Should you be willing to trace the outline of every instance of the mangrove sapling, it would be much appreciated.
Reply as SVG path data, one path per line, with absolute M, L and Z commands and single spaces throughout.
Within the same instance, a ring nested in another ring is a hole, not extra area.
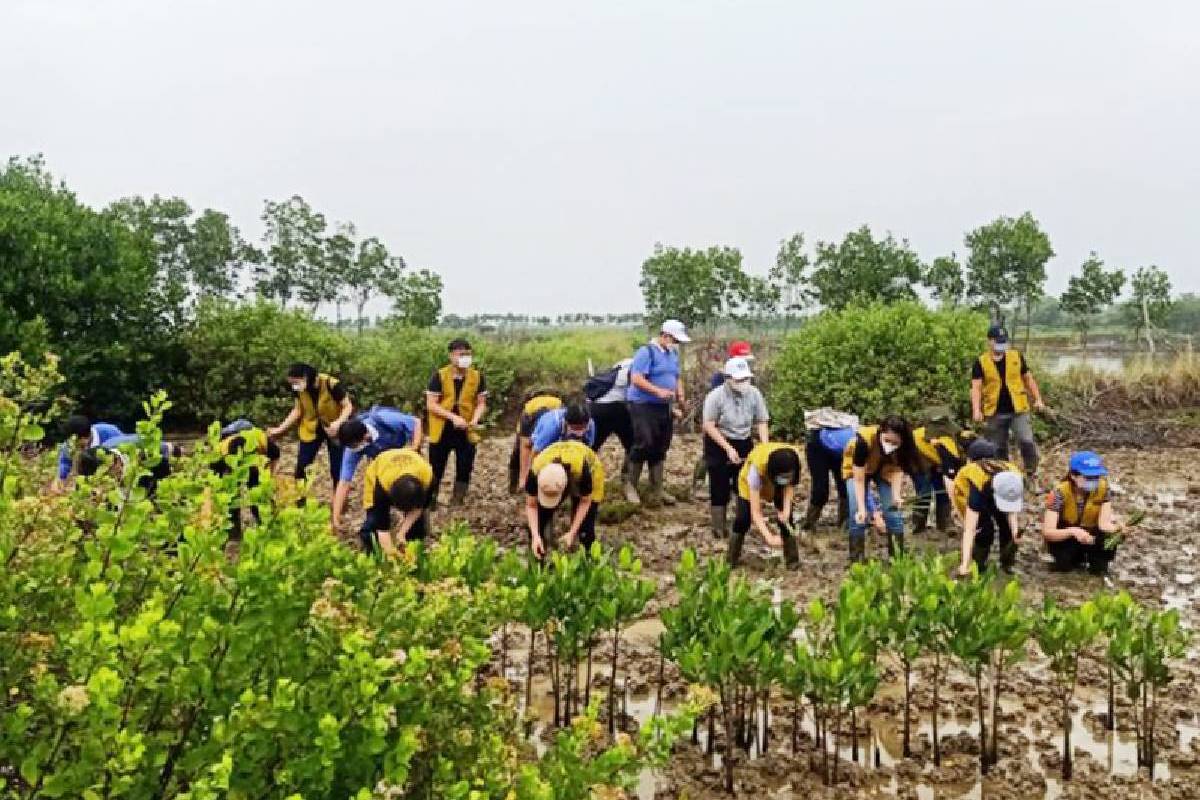
M 1034 634 L 1042 651 L 1050 660 L 1051 669 L 1057 681 L 1063 718 L 1063 748 L 1062 779 L 1071 780 L 1073 765 L 1071 742 L 1072 719 L 1070 705 L 1077 685 L 1079 657 L 1095 640 L 1100 632 L 1100 620 L 1096 604 L 1089 600 L 1076 609 L 1063 609 L 1051 598 L 1047 598 L 1034 625 Z
M 616 736 L 615 711 L 616 679 L 618 668 L 622 626 L 641 613 L 655 592 L 655 582 L 641 578 L 642 562 L 634 557 L 631 546 L 625 544 L 617 554 L 615 566 L 611 564 L 612 553 L 605 553 L 605 559 L 609 566 L 605 575 L 609 582 L 598 608 L 602 625 L 612 631 L 612 654 L 609 679 L 608 715 L 609 735 Z
M 935 634 L 932 619 L 937 610 L 938 598 L 931 584 L 930 576 L 942 573 L 943 567 L 940 558 L 933 556 L 919 560 L 906 553 L 902 553 L 891 560 L 882 578 L 882 594 L 887 646 L 900 659 L 903 675 L 904 697 L 902 729 L 902 751 L 905 758 L 911 757 L 911 682 L 913 669 L 917 660 L 928 647 Z
M 989 761 L 992 766 L 998 765 L 999 757 L 999 709 L 1003 680 L 1007 671 L 1026 657 L 1026 644 L 1032 630 L 1033 618 L 1024 604 L 1018 582 L 1010 579 L 1002 592 L 996 595 L 994 608 L 989 620 L 995 629 L 995 647 L 991 655 L 992 673 L 992 725 Z
M 1125 590 L 1118 593 L 1100 593 L 1094 599 L 1099 613 L 1101 630 L 1106 640 L 1105 651 L 1107 714 L 1104 727 L 1109 731 L 1116 731 L 1116 716 L 1115 699 L 1117 667 L 1129 645 L 1133 632 L 1139 628 L 1141 608 Z M 1139 749 L 1139 767 L 1141 762 Z
M 928 626 L 931 634 L 927 642 L 927 648 L 933 657 L 932 671 L 933 705 L 931 711 L 931 726 L 934 765 L 941 767 L 940 733 L 939 729 L 940 713 L 940 687 L 951 658 L 951 645 L 955 632 L 946 610 L 956 589 L 956 583 L 949 578 L 944 567 L 929 572 L 921 604 L 922 624 Z M 943 565 L 949 564 L 950 556 L 942 561 Z

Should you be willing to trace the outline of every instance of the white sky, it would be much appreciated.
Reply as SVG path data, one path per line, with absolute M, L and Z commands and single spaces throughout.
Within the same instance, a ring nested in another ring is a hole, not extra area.
M 229 212 L 248 235 L 258 237 L 262 199 L 301 194 L 332 220 L 351 220 L 417 265 L 443 274 L 447 311 L 612 312 L 641 309 L 638 270 L 655 243 L 738 246 L 757 270 L 769 266 L 780 238 L 802 230 L 809 240 L 836 238 L 864 222 L 907 238 L 924 258 L 962 249 L 963 232 L 996 216 L 1032 210 L 1056 248 L 1049 289 L 1056 292 L 1092 248 L 1112 266 L 1161 265 L 1181 290 L 1200 291 L 1194 239 L 1200 231 L 1200 3 L 946 0 L 942 2 L 633 0 L 509 2 L 261 2 L 257 0 L 3 0 L 0 7 L 0 154 L 44 153 L 51 169 L 94 205 L 130 194 L 172 194 Z

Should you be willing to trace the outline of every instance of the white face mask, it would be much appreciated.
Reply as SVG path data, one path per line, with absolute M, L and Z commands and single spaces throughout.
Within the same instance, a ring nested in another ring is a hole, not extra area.
M 885 455 L 889 455 L 893 453 L 899 449 L 899 444 L 892 443 L 885 441 L 881 441 L 881 449 Z
M 456 362 L 457 366 L 462 369 L 467 369 L 472 365 L 473 359 L 471 355 L 464 355 L 457 357 Z
M 1082 483 L 1081 488 L 1085 491 L 1092 492 L 1097 490 L 1099 486 L 1099 478 L 1084 478 L 1081 483 Z
M 1008 351 L 1009 345 L 1007 342 L 1003 343 L 996 342 L 998 343 L 994 343 L 994 351 L 997 353 L 1004 353 Z
M 295 393 L 299 393 L 303 391 L 307 386 L 303 383 L 291 383 L 290 386 L 291 390 Z
M 788 486 L 791 482 L 791 475 L 782 475 L 775 478 L 774 483 L 778 486 Z

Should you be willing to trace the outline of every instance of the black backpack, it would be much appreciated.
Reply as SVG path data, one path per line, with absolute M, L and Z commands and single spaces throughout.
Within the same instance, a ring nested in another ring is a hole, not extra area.
M 583 389 L 585 396 L 591 401 L 597 401 L 612 390 L 616 384 L 621 367 L 618 365 L 608 370 L 589 377 L 585 383 Z

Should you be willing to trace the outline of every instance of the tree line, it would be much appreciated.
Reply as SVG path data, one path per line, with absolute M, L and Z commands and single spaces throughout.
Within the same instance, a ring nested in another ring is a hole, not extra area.
M 657 245 L 642 266 L 640 285 L 648 317 L 677 316 L 703 328 L 731 318 L 744 321 L 795 320 L 817 309 L 839 310 L 865 302 L 894 302 L 920 299 L 923 293 L 945 307 L 972 306 L 987 310 L 993 322 L 1024 323 L 1027 337 L 1035 309 L 1046 297 L 1046 264 L 1055 254 L 1049 238 L 1031 212 L 1015 217 L 1000 217 L 965 234 L 965 259 L 953 252 L 924 262 L 905 239 L 898 239 L 889 231 L 880 237 L 867 224 L 847 233 L 840 242 L 818 241 L 810 250 L 802 232 L 781 241 L 774 264 L 762 275 L 747 270 L 740 249 L 726 246 L 697 249 Z M 1120 299 L 1127 278 L 1125 269 L 1110 269 L 1094 251 L 1071 278 L 1056 302 L 1084 340 L 1100 314 Z M 1130 294 L 1123 304 L 1125 322 L 1153 349 L 1153 332 L 1163 329 L 1173 309 L 1170 278 L 1159 266 L 1139 266 L 1129 279 Z

